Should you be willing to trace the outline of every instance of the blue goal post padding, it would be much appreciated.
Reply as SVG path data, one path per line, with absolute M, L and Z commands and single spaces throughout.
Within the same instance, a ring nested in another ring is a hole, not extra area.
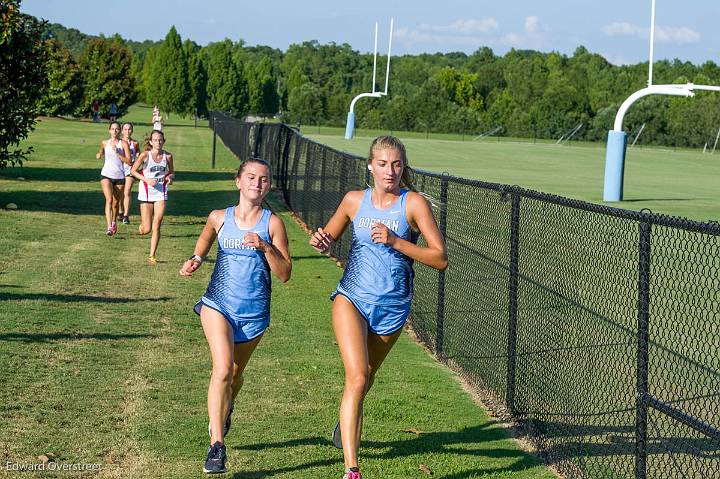
M 626 151 L 627 136 L 626 132 L 610 130 L 608 134 L 605 169 L 603 197 L 603 201 L 621 201 L 623 197 L 624 166 Z
M 353 138 L 354 132 L 355 115 L 354 112 L 348 112 L 346 127 L 345 138 L 349 140 Z

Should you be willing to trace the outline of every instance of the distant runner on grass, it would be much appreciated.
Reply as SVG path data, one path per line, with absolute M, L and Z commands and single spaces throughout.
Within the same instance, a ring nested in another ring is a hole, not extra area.
M 194 308 L 200 319 L 209 346 L 212 359 L 212 371 L 208 392 L 208 405 L 210 445 L 203 469 L 207 473 L 226 473 L 226 450 L 224 439 L 230 428 L 235 398 L 243 384 L 243 371 L 270 322 L 271 272 L 284 283 L 289 280 L 292 268 L 286 231 L 283 222 L 269 210 L 263 209 L 262 202 L 270 189 L 271 173 L 269 165 L 263 160 L 251 159 L 243 162 L 237 171 L 235 183 L 239 191 L 238 205 L 211 212 L 196 245 L 192 256 L 185 262 L 180 271 L 181 276 L 190 276 L 200 267 L 216 239 L 218 250 L 216 262 L 208 288 Z
M 374 186 L 364 190 L 348 192 L 327 224 L 312 235 L 310 245 L 320 252 L 327 252 L 348 226 L 352 225 L 353 239 L 343 277 L 333 295 L 332 322 L 345 371 L 345 384 L 339 412 L 339 420 L 332 432 L 333 445 L 343 449 L 345 466 L 344 479 L 361 479 L 358 458 L 363 416 L 363 401 L 374 380 L 376 373 L 398 338 L 409 314 L 413 291 L 413 260 L 443 271 L 448 263 L 444 242 L 426 198 L 414 191 L 412 170 L 409 166 L 404 145 L 394 136 L 380 136 L 371 143 L 367 168 L 372 174 Z M 428 246 L 422 247 L 416 244 L 419 233 L 423 235 Z

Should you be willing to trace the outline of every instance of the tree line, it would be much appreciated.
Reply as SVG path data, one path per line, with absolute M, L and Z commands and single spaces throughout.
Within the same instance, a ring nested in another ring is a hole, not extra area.
M 47 73 L 34 114 L 88 116 L 94 99 L 101 103 L 101 114 L 107 115 L 112 102 L 118 105 L 121 114 L 136 101 L 157 105 L 167 114 L 205 116 L 209 110 L 221 110 L 233 115 L 278 116 L 289 124 L 306 123 L 343 126 L 352 97 L 371 90 L 373 56 L 353 50 L 348 44 L 321 44 L 314 40 L 288 46 L 286 51 L 227 39 L 202 46 L 181 37 L 173 26 L 162 41 L 127 41 L 118 35 L 96 38 L 58 24 L 50 24 L 20 15 L 41 28 L 41 46 L 36 54 Z M 616 66 L 580 45 L 572 55 L 513 49 L 501 56 L 482 46 L 470 55 L 460 52 L 393 56 L 387 98 L 364 98 L 356 104 L 356 126 L 363 128 L 436 132 L 462 132 L 472 136 L 491 131 L 504 136 L 556 139 L 579 127 L 574 139 L 602 141 L 612 125 L 619 106 L 630 94 L 646 85 L 648 63 Z M 720 96 L 712 92 L 699 92 L 694 99 L 654 96 L 641 99 L 627 112 L 624 125 L 631 136 L 645 124 L 640 143 L 698 147 L 714 139 L 720 125 Z M 654 65 L 654 82 L 662 83 L 720 84 L 720 67 L 710 60 L 699 66 L 676 59 L 657 61 Z M 385 57 L 379 58 L 377 90 L 384 88 Z M 19 5 L 18 0 L 2 0 L 2 4 Z
M 361 128 L 478 134 L 495 130 L 498 135 L 557 139 L 580 125 L 574 139 L 601 141 L 612 127 L 619 105 L 633 92 L 646 86 L 648 63 L 617 66 L 581 46 L 571 55 L 512 49 L 501 57 L 485 46 L 468 55 L 460 52 L 396 56 L 392 58 L 388 98 L 366 98 L 356 103 L 356 125 Z M 173 26 L 163 42 L 127 42 L 118 37 L 103 40 L 123 46 L 131 58 L 130 81 L 135 85 L 132 102 L 138 99 L 182 115 L 205 115 L 209 108 L 220 110 L 239 116 L 247 114 L 270 116 L 279 114 L 289 122 L 343 126 L 352 97 L 371 90 L 373 55 L 356 52 L 347 44 L 319 44 L 316 40 L 290 45 L 286 51 L 225 40 L 202 47 L 188 39 L 183 42 Z M 694 99 L 655 96 L 642 99 L 629 110 L 624 124 L 631 137 L 645 124 L 640 143 L 698 147 L 714 138 L 720 126 L 720 96 L 716 93 L 700 91 Z M 711 61 L 698 65 L 676 59 L 657 61 L 654 65 L 654 83 L 677 83 L 720 84 L 720 67 Z M 82 37 L 54 24 L 54 36 L 65 40 L 67 48 L 78 52 Z M 384 88 L 384 58 L 379 59 L 377 89 Z M 90 39 L 85 49 L 102 40 Z

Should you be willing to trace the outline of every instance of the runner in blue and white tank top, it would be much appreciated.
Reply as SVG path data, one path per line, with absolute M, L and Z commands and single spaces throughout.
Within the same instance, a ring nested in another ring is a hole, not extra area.
M 339 412 L 339 420 L 332 432 L 333 445 L 343 449 L 345 466 L 344 479 L 361 479 L 358 464 L 358 453 L 363 399 L 373 383 L 375 374 L 399 336 L 409 314 L 413 291 L 413 262 L 417 261 L 440 270 L 447 268 L 447 257 L 444 243 L 427 200 L 412 190 L 412 170 L 408 164 L 404 145 L 394 136 L 377 137 L 371 145 L 367 167 L 373 175 L 374 187 L 347 193 L 326 226 L 313 234 L 310 243 L 318 252 L 327 252 L 348 227 L 352 225 L 352 242 L 344 274 L 336 290 L 331 296 L 333 300 L 332 315 L 333 327 L 345 370 L 345 385 Z M 418 231 L 425 239 L 427 246 L 417 246 Z
M 208 394 L 208 404 L 210 445 L 203 469 L 207 473 L 225 472 L 226 449 L 223 441 L 230 427 L 234 401 L 243 383 L 243 371 L 270 322 L 271 273 L 284 282 L 289 280 L 292 268 L 286 231 L 282 221 L 268 210 L 262 208 L 262 202 L 270 189 L 271 174 L 269 165 L 262 160 L 253 159 L 242 162 L 234 181 L 240 193 L 238 205 L 212 212 L 198 240 L 193 254 L 180 271 L 181 276 L 189 276 L 200 267 L 213 244 L 217 242 L 218 248 L 217 258 L 210 282 L 205 293 L 193 308 L 199 316 L 211 353 L 213 368 Z
M 205 293 L 195 306 L 194 310 L 199 316 L 202 306 L 207 306 L 219 312 L 229 319 L 234 332 L 235 342 L 244 342 L 254 339 L 265 330 L 270 320 L 270 307 L 271 285 L 270 269 L 264 252 L 244 243 L 245 235 L 250 232 L 257 234 L 265 243 L 272 244 L 269 231 L 269 221 L 272 213 L 264 208 L 256 225 L 250 228 L 238 228 L 235 219 L 235 205 L 225 210 L 223 223 L 217 236 L 218 253 L 211 280 Z
M 101 172 L 101 186 L 105 199 L 105 214 L 107 225 L 106 235 L 110 236 L 114 235 L 117 231 L 115 220 L 119 205 L 122 198 L 123 187 L 125 182 L 124 165 L 130 163 L 130 154 L 127 144 L 119 138 L 120 126 L 118 122 L 111 122 L 109 126 L 110 138 L 101 142 L 100 147 L 96 155 L 96 159 L 104 158 L 104 162 Z
M 139 153 L 139 145 L 137 141 L 132 138 L 133 130 L 133 123 L 127 122 L 122 125 L 122 139 L 127 145 L 130 153 L 131 163 L 124 166 L 125 179 L 123 193 L 123 198 L 119 213 L 121 221 L 125 224 L 129 224 L 129 215 L 131 203 L 131 193 L 134 180 L 133 176 L 131 174 L 132 167 Z
M 363 303 L 404 306 L 411 302 L 413 291 L 413 259 L 387 245 L 375 243 L 371 238 L 372 226 L 377 223 L 385 224 L 397 237 L 416 244 L 417 236 L 407 220 L 405 212 L 408 190 L 401 188 L 399 196 L 391 206 L 383 210 L 375 207 L 372 201 L 372 188 L 368 188 L 364 192 L 360 206 L 352 221 L 352 243 L 343 276 L 333 296 L 340 294 Z M 394 325 L 382 332 L 390 334 L 401 325 Z

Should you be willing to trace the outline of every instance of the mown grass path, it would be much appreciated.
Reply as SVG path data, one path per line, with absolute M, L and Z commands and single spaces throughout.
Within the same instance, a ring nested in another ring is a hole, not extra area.
M 205 339 L 191 307 L 205 289 L 213 265 L 211 260 L 191 280 L 178 277 L 177 270 L 191 252 L 209 210 L 233 204 L 237 197 L 231 177 L 238 162 L 219 144 L 218 169 L 210 170 L 211 131 L 172 118 L 166 128 L 168 149 L 176 155 L 177 183 L 172 188 L 156 267 L 146 265 L 148 238 L 137 235 L 137 202 L 133 205 L 131 226 L 122 226 L 115 237 L 104 236 L 103 199 L 99 185 L 100 162 L 93 159 L 98 144 L 106 135 L 108 125 L 52 119 L 42 121 L 29 140 L 36 152 L 25 167 L 0 171 L 0 205 L 16 202 L 18 211 L 0 210 L 0 381 L 0 475 L 28 477 L 28 473 L 6 471 L 7 464 L 37 464 L 39 454 L 53 454 L 61 464 L 101 464 L 100 472 L 44 472 L 41 477 L 199 477 L 207 445 L 205 397 L 210 365 Z M 331 446 L 327 436 L 335 420 L 342 384 L 342 372 L 330 325 L 328 296 L 342 273 L 333 262 L 311 251 L 304 233 L 278 204 L 273 205 L 288 227 L 294 266 L 291 282 L 273 284 L 272 322 L 246 373 L 246 385 L 239 397 L 228 443 L 230 478 L 339 478 L 343 455 Z M 419 465 L 423 464 L 440 479 L 555 477 L 533 457 L 527 455 L 474 403 L 450 371 L 435 362 L 405 334 L 385 364 L 367 401 L 362 460 L 363 473 L 369 478 L 428 478 Z M 136 107 L 128 117 L 142 121 L 151 111 Z M 138 139 L 150 128 L 140 123 L 135 129 Z

